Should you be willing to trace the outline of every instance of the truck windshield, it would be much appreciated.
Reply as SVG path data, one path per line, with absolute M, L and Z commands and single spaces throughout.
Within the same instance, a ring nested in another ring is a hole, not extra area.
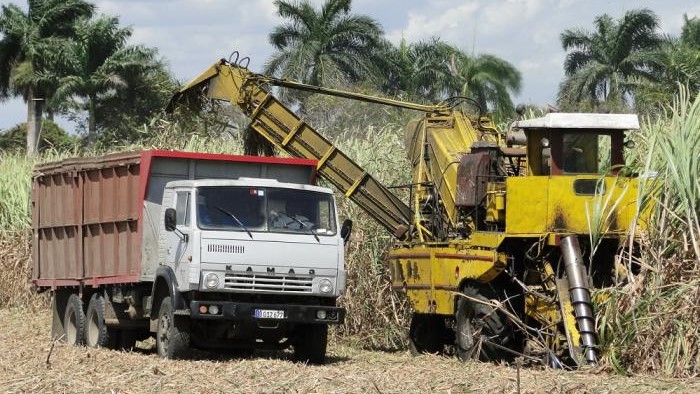
M 303 190 L 259 187 L 199 187 L 197 195 L 197 221 L 200 228 L 207 230 L 223 230 L 265 232 L 311 233 L 321 236 L 330 236 L 336 233 L 335 211 L 332 196 L 328 194 Z

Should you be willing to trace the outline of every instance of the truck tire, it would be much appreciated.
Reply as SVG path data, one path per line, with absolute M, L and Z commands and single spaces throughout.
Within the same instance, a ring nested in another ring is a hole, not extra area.
M 97 293 L 92 296 L 88 305 L 86 316 L 86 333 L 85 337 L 86 345 L 92 347 L 103 347 L 113 349 L 117 349 L 118 339 L 117 330 L 108 328 L 105 322 L 105 302 L 104 297 Z
M 64 319 L 64 323 L 65 341 L 69 344 L 75 346 L 85 345 L 85 334 L 86 318 L 81 298 L 76 294 L 71 294 L 68 298 L 66 305 Z
M 455 317 L 455 348 L 458 358 L 463 361 L 470 359 L 477 359 L 483 361 L 493 361 L 507 358 L 512 355 L 498 347 L 508 342 L 510 328 L 505 319 L 494 307 L 460 296 L 457 303 L 457 309 Z M 480 301 L 489 302 L 488 292 L 484 289 L 480 291 L 476 288 L 468 286 L 463 289 L 462 293 L 467 296 Z
M 441 353 L 444 349 L 448 335 L 445 325 L 445 321 L 442 316 L 436 315 L 414 313 L 412 316 L 409 334 L 409 347 L 411 354 L 416 355 L 427 353 Z
M 187 317 L 175 315 L 170 297 L 165 297 L 162 301 L 159 309 L 158 324 L 156 335 L 156 342 L 158 355 L 167 359 L 179 359 L 184 358 L 188 355 L 190 346 L 190 329 Z
M 322 364 L 325 362 L 327 346 L 328 332 L 328 326 L 323 324 L 305 324 L 297 327 L 293 344 L 294 350 L 294 357 L 295 361 L 313 364 Z

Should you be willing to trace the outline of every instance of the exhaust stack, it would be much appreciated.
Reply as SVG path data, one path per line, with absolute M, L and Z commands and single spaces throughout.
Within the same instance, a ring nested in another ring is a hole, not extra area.
M 583 262 L 578 239 L 574 234 L 561 239 L 560 245 L 564 261 L 566 273 L 568 278 L 570 298 L 574 309 L 574 313 L 581 338 L 581 345 L 584 350 L 584 356 L 588 364 L 593 364 L 597 363 L 597 356 L 596 351 L 597 345 L 597 341 L 595 329 L 595 322 L 591 300 L 586 268 Z

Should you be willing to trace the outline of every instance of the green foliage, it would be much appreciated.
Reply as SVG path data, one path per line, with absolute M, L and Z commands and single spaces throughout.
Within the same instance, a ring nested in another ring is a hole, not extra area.
M 67 133 L 59 126 L 49 120 L 43 119 L 40 138 L 38 145 L 38 151 L 43 152 L 50 149 L 59 151 L 68 150 L 74 147 L 77 143 L 77 139 Z M 26 152 L 26 124 L 21 124 L 4 131 L 0 135 L 0 151 L 22 152 Z
M 519 71 L 510 63 L 493 55 L 469 55 L 459 52 L 451 59 L 451 66 L 455 79 L 456 86 L 455 93 L 462 96 L 472 99 L 477 102 L 483 111 L 493 112 L 498 120 L 515 114 L 514 107 L 511 98 L 511 94 L 517 94 L 520 90 L 522 77 Z
M 163 63 L 156 59 L 157 51 L 153 48 L 126 45 L 132 33 L 132 29 L 120 27 L 118 18 L 102 15 L 95 19 L 81 19 L 76 25 L 76 36 L 67 55 L 70 74 L 60 79 L 60 85 L 56 93 L 57 100 L 64 101 L 66 108 L 87 112 L 87 136 L 88 144 L 94 144 L 101 136 L 101 142 L 107 144 L 134 142 L 140 138 L 138 127 L 145 123 L 154 113 L 162 108 L 175 89 L 174 83 Z
M 603 102 L 607 109 L 619 112 L 632 102 L 634 89 L 637 84 L 655 79 L 647 66 L 652 59 L 654 51 L 659 47 L 661 40 L 657 32 L 658 18 L 650 9 L 628 11 L 618 22 L 605 13 L 594 20 L 595 32 L 589 32 L 581 29 L 567 30 L 560 35 L 563 47 L 568 53 L 564 66 L 566 78 L 560 85 L 559 94 L 559 103 L 565 111 L 575 109 L 576 105 L 584 101 L 589 101 L 595 106 Z
M 381 81 L 380 86 L 386 93 L 396 96 L 404 96 L 408 99 L 426 103 L 435 103 L 445 98 L 453 87 L 454 77 L 450 70 L 450 59 L 460 51 L 453 46 L 436 38 L 409 44 L 403 38 L 398 47 L 385 40 L 376 50 L 377 68 L 378 77 Z
M 650 69 L 654 76 L 654 81 L 650 83 L 639 84 L 636 89 L 636 99 L 637 109 L 641 113 L 653 116 L 663 116 L 667 107 L 671 105 L 676 97 L 679 84 L 684 86 L 691 92 L 700 92 L 700 21 L 695 18 L 689 19 L 685 16 L 685 21 L 680 38 L 672 37 L 665 37 L 660 48 L 655 54 L 650 65 Z
M 684 25 L 682 28 L 681 35 L 680 39 L 683 44 L 700 51 L 700 19 L 697 17 L 690 18 L 686 15 L 684 15 Z
M 60 71 L 62 52 L 65 47 L 66 39 L 74 35 L 74 23 L 78 18 L 91 15 L 95 5 L 79 0 L 46 0 L 42 1 L 29 1 L 29 9 L 26 13 L 19 7 L 13 4 L 3 5 L 0 17 L 0 81 L 0 97 L 23 95 L 25 100 L 29 99 L 30 89 L 36 97 L 49 98 L 55 89 L 55 74 Z
M 406 330 L 409 320 L 409 306 L 403 294 L 397 293 L 391 288 L 388 269 L 385 263 L 386 254 L 390 248 L 392 241 L 391 236 L 370 216 L 347 198 L 342 197 L 338 199 L 340 217 L 353 219 L 353 234 L 346 253 L 346 268 L 348 272 L 348 282 L 346 294 L 341 297 L 340 304 L 347 308 L 348 314 L 345 325 L 339 328 L 341 334 L 359 338 L 360 345 L 366 348 L 397 349 L 405 348 Z M 381 183 L 388 186 L 406 184 L 410 182 L 410 168 L 403 142 L 403 135 L 400 126 L 391 124 L 383 127 L 369 126 L 363 130 L 351 123 L 346 126 L 335 140 L 337 146 L 369 173 L 376 177 Z M 408 196 L 398 188 L 399 197 L 406 202 Z
M 21 95 L 28 106 L 28 121 L 27 146 L 31 147 L 29 154 L 34 154 L 33 150 L 40 131 L 41 118 L 44 104 L 48 105 L 47 110 L 53 112 L 52 99 L 57 87 L 58 80 L 64 71 L 64 53 L 70 38 L 74 33 L 74 23 L 79 17 L 91 15 L 95 6 L 81 0 L 39 0 L 29 1 L 27 14 L 15 4 L 3 5 L 0 20 L 0 99 Z
M 608 361 L 620 372 L 650 372 L 679 377 L 696 376 L 700 371 L 700 312 L 697 301 L 700 297 L 700 229 L 698 213 L 700 206 L 700 184 L 697 177 L 700 172 L 700 158 L 697 153 L 700 146 L 700 95 L 690 96 L 686 90 L 682 90 L 667 117 L 661 117 L 646 122 L 638 139 L 639 147 L 636 152 L 640 157 L 640 219 L 638 226 L 645 228 L 646 236 L 641 242 L 639 254 L 635 256 L 625 250 L 621 263 L 628 266 L 635 260 L 641 267 L 641 272 L 632 276 L 629 283 L 612 291 L 609 298 L 600 307 L 600 334 Z
M 328 86 L 342 86 L 368 78 L 370 74 L 373 50 L 378 44 L 383 32 L 378 22 L 369 16 L 351 14 L 351 0 L 326 0 L 318 10 L 307 1 L 298 2 L 282 0 L 276 0 L 275 4 L 281 17 L 288 21 L 274 28 L 269 37 L 271 43 L 277 52 L 269 59 L 265 67 L 265 73 L 272 76 L 297 80 L 315 85 Z
M 8 230 L 20 230 L 28 228 L 31 224 L 30 207 L 29 208 L 30 194 L 31 171 L 33 163 L 20 154 L 14 153 L 0 153 L 0 228 Z

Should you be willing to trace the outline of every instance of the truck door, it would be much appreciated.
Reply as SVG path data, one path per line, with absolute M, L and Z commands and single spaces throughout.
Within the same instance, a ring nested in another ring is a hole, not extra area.
M 178 191 L 175 198 L 176 220 L 176 226 L 178 231 L 172 231 L 167 233 L 167 240 L 168 244 L 166 261 L 175 274 L 178 282 L 178 286 L 181 291 L 189 290 L 189 282 L 188 269 L 192 254 L 192 202 L 191 192 L 187 191 Z

